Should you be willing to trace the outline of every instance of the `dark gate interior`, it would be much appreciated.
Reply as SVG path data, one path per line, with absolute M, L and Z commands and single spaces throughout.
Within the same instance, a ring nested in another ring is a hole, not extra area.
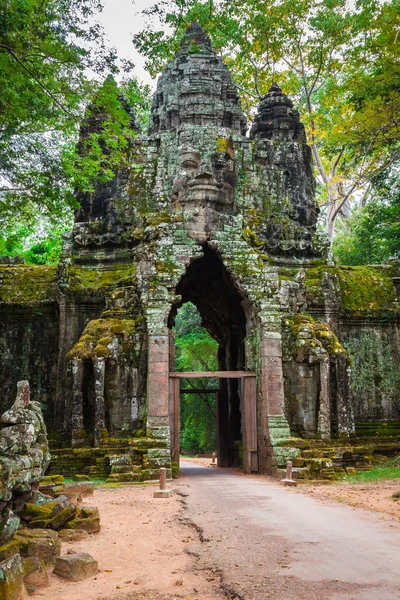
M 171 312 L 169 326 L 173 327 L 176 312 L 181 305 L 189 301 L 196 306 L 202 318 L 202 324 L 219 344 L 218 356 L 219 370 L 224 371 L 243 370 L 245 366 L 244 341 L 246 330 L 246 322 L 241 297 L 229 273 L 216 253 L 205 244 L 203 257 L 197 259 L 191 263 L 176 289 L 177 294 L 182 296 L 181 304 L 174 306 Z M 233 466 L 238 464 L 242 437 L 239 379 L 220 379 L 217 397 L 217 424 L 218 456 L 220 466 Z

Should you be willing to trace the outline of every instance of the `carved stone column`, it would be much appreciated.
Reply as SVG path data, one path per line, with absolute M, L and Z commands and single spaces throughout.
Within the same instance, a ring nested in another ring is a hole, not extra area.
M 93 359 L 95 386 L 95 398 L 94 431 L 94 446 L 97 447 L 99 446 L 102 433 L 105 426 L 105 406 L 104 391 L 105 369 L 105 362 L 103 358 Z
M 331 435 L 331 408 L 330 385 L 330 365 L 328 360 L 327 360 L 320 363 L 320 402 L 318 418 L 318 433 L 320 434 L 322 439 L 330 439 Z
M 83 359 L 78 358 L 72 359 L 72 390 L 71 423 L 71 443 L 72 447 L 81 447 L 85 442 L 85 436 L 83 420 L 83 395 L 82 390 L 84 367 Z

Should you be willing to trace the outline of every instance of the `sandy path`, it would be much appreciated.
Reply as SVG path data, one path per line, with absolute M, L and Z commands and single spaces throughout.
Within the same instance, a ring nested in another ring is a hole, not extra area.
M 218 598 L 218 578 L 209 572 L 197 572 L 196 559 L 186 552 L 188 545 L 199 539 L 195 529 L 183 524 L 179 519 L 182 509 L 179 497 L 175 495 L 168 499 L 153 499 L 154 487 L 124 487 L 124 488 L 96 490 L 92 499 L 85 498 L 85 503 L 99 507 L 102 527 L 100 533 L 91 535 L 84 541 L 67 544 L 63 543 L 62 554 L 66 554 L 69 549 L 89 553 L 99 562 L 99 576 L 80 582 L 71 582 L 51 574 L 51 587 L 37 590 L 34 597 L 50 600 L 105 600 L 153 598 L 159 600 L 178 598 L 213 600 Z
M 337 501 L 355 507 L 363 508 L 388 515 L 388 519 L 395 517 L 400 520 L 400 500 L 395 500 L 391 497 L 393 493 L 400 490 L 400 482 L 390 481 L 384 481 L 379 483 L 367 484 L 350 484 L 345 482 L 341 482 L 330 485 L 316 485 L 298 486 L 296 491 L 312 495 L 314 498 Z

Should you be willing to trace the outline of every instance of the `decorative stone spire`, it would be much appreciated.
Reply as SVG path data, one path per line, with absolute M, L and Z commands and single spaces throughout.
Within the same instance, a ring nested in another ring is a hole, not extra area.
M 298 140 L 296 141 L 306 142 L 304 126 L 300 121 L 299 112 L 293 108 L 293 103 L 282 91 L 278 84 L 274 82 L 265 96 L 261 101 L 258 108 L 258 113 L 254 120 L 250 133 L 250 137 L 254 139 L 270 139 L 282 141 Z
M 182 40 L 180 49 L 178 53 L 181 54 L 191 54 L 195 53 L 204 52 L 215 54 L 212 48 L 211 41 L 205 32 L 196 21 L 188 27 Z
M 158 82 L 157 90 L 154 96 L 149 130 L 149 134 L 177 129 L 182 124 L 223 127 L 229 129 L 230 133 L 245 134 L 246 130 L 246 119 L 240 105 L 240 99 L 227 67 L 212 49 L 210 40 L 204 31 L 197 23 L 193 23 L 187 29 L 182 41 L 181 46 L 174 60 L 167 64 Z

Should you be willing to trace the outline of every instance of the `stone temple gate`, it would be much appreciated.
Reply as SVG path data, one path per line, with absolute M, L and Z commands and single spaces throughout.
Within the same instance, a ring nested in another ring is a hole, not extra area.
M 164 69 L 154 95 L 148 135 L 138 133 L 133 119 L 129 166 L 121 166 L 111 183 L 97 185 L 94 193 L 77 195 L 81 205 L 71 233 L 65 240 L 60 265 L 44 267 L 0 265 L 2 323 L 0 331 L 0 380 L 11 401 L 16 380 L 30 379 L 33 395 L 42 401 L 49 430 L 65 471 L 74 463 L 62 462 L 71 447 L 95 469 L 104 462 L 111 473 L 147 479 L 155 477 L 160 466 L 171 467 L 171 453 L 177 458 L 177 401 L 179 376 L 175 374 L 173 328 L 177 309 L 188 300 L 196 305 L 209 332 L 219 343 L 218 361 L 221 373 L 217 403 L 220 465 L 233 464 L 235 443 L 243 441 L 243 465 L 246 471 L 271 472 L 300 453 L 299 439 L 326 439 L 354 436 L 355 424 L 399 417 L 399 392 L 395 385 L 385 394 L 360 374 L 374 342 L 376 354 L 396 364 L 400 351 L 398 296 L 399 266 L 394 263 L 380 267 L 340 268 L 327 263 L 323 244 L 315 233 L 318 214 L 310 148 L 297 109 L 275 83 L 261 102 L 249 134 L 237 91 L 226 66 L 214 52 L 204 31 L 195 24 L 188 28 L 176 57 Z M 357 354 L 358 385 L 351 387 L 349 354 L 342 342 Z M 83 126 L 81 134 L 100 127 L 104 116 L 98 108 Z

